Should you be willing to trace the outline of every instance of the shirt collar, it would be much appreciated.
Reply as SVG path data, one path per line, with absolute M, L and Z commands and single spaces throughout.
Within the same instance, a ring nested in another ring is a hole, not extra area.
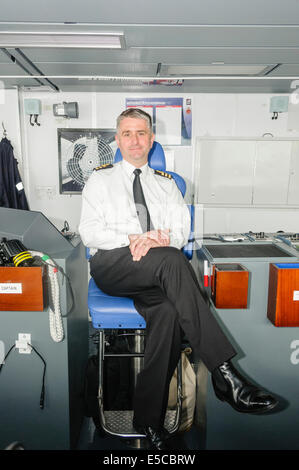
M 133 173 L 136 168 L 135 166 L 131 164 L 127 161 L 123 159 L 122 162 L 122 164 L 123 168 L 129 177 L 132 178 L 134 177 Z M 141 167 L 140 166 L 140 170 L 142 171 L 141 177 L 143 175 L 146 175 L 149 170 L 149 167 L 147 162 L 146 164 Z

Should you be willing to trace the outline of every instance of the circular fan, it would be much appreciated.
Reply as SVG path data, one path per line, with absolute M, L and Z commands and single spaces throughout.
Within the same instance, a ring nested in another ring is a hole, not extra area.
M 85 136 L 78 139 L 69 146 L 66 153 L 66 172 L 74 181 L 79 187 L 83 188 L 87 180 L 93 171 L 94 168 L 101 165 L 114 162 L 114 153 L 109 141 L 100 136 L 90 135 L 92 136 Z

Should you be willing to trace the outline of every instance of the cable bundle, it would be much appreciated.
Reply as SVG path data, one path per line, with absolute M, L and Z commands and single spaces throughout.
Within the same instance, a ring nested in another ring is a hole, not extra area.
M 30 262 L 32 261 L 32 257 L 28 251 L 23 251 L 14 256 L 13 259 L 14 264 L 16 267 L 21 266 L 30 266 Z M 26 262 L 27 260 L 27 264 Z
M 48 275 L 50 282 L 51 297 L 53 306 L 53 310 L 49 306 L 49 316 L 50 332 L 52 339 L 56 342 L 61 342 L 64 337 L 64 333 L 63 324 L 60 307 L 60 297 L 59 288 L 58 273 L 58 269 L 53 260 L 51 260 L 49 256 L 43 253 L 29 250 L 32 256 L 36 256 L 40 257 L 43 262 L 47 265 Z

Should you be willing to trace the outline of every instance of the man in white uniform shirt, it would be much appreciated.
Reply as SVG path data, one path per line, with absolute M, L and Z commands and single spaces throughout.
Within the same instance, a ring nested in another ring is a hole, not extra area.
M 277 401 L 272 395 L 254 386 L 237 371 L 230 361 L 236 352 L 218 325 L 201 294 L 195 273 L 181 250 L 188 240 L 190 229 L 190 215 L 179 190 L 169 174 L 151 169 L 148 165 L 148 155 L 154 140 L 150 115 L 138 109 L 125 110 L 118 118 L 116 141 L 123 157 L 122 162 L 97 168 L 89 179 L 83 191 L 81 220 L 79 230 L 83 243 L 90 248 L 92 256 L 90 263 L 91 274 L 100 288 L 109 295 L 131 297 L 137 310 L 146 319 L 146 341 L 144 367 L 138 376 L 134 397 L 134 428 L 145 435 L 154 449 L 164 449 L 167 433 L 163 427 L 167 404 L 169 384 L 180 356 L 182 333 L 186 336 L 196 357 L 200 357 L 212 374 L 213 387 L 218 398 L 228 403 L 237 411 L 249 413 L 265 412 L 276 407 Z

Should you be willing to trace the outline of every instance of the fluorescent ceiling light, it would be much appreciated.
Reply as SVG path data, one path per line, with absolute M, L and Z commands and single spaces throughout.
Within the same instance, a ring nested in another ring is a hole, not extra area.
M 104 48 L 121 49 L 125 48 L 124 33 L 111 33 L 107 32 L 99 33 L 77 33 L 33 32 L 0 32 L 0 47 L 30 47 L 73 48 Z
M 257 76 L 263 75 L 273 68 L 277 64 L 269 65 L 240 65 L 218 64 L 212 64 L 210 65 L 162 65 L 160 73 L 163 75 L 204 75 L 228 75 L 232 76 L 236 75 Z

